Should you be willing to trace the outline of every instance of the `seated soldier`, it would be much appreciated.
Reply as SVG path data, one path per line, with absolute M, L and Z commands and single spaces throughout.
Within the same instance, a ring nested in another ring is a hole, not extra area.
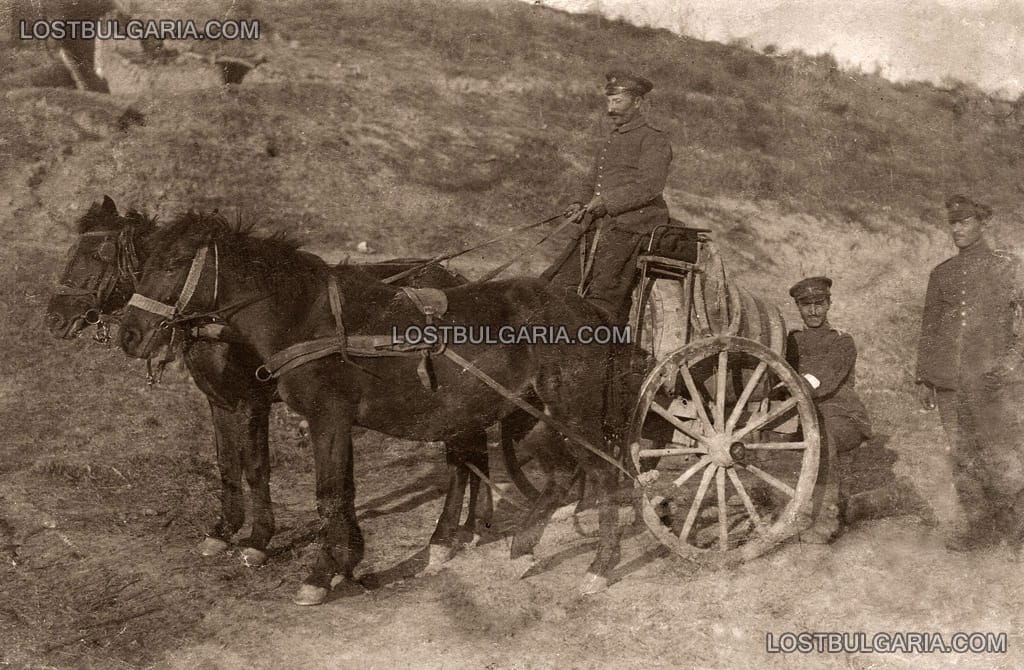
M 818 411 L 822 440 L 818 476 L 814 490 L 813 526 L 800 535 L 801 542 L 824 544 L 832 541 L 842 532 L 842 509 L 845 505 L 846 485 L 841 481 L 838 457 L 853 451 L 871 436 L 870 421 L 865 407 L 854 389 L 857 351 L 852 337 L 830 326 L 827 319 L 832 281 L 826 277 L 810 277 L 797 282 L 789 291 L 798 306 L 805 328 L 790 332 L 787 339 L 786 360 L 809 382 Z
M 628 319 L 631 293 L 637 281 L 636 262 L 647 236 L 655 226 L 668 221 L 668 207 L 662 195 L 672 157 L 672 149 L 666 134 L 647 121 L 642 108 L 644 97 L 654 86 L 647 79 L 631 74 L 617 71 L 606 74 L 607 111 L 612 127 L 598 154 L 592 171 L 575 200 L 566 211 L 566 217 L 581 224 L 580 236 L 564 250 L 560 257 L 543 275 L 554 283 L 586 297 L 604 312 L 613 323 L 625 323 Z M 586 262 L 579 262 L 581 250 L 587 252 Z

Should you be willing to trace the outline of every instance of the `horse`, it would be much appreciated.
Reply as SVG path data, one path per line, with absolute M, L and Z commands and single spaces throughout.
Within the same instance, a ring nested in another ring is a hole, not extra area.
M 182 355 L 190 375 L 200 390 L 207 396 L 211 413 L 221 486 L 221 509 L 198 548 L 200 555 L 211 556 L 225 551 L 245 520 L 242 471 L 252 494 L 252 534 L 238 542 L 243 562 L 253 567 L 266 561 L 266 549 L 275 531 L 269 485 L 270 476 L 268 430 L 271 405 L 280 400 L 274 382 L 259 382 L 253 374 L 261 362 L 257 354 L 240 342 L 194 337 L 188 339 Z M 106 325 L 109 316 L 123 310 L 134 290 L 138 271 L 149 255 L 150 240 L 157 231 L 156 220 L 132 210 L 121 216 L 113 200 L 106 196 L 102 203 L 94 203 L 77 223 L 78 238 L 71 250 L 56 292 L 50 297 L 44 321 L 52 336 L 66 340 L 77 336 L 89 325 Z M 488 470 L 486 433 L 482 430 L 467 432 L 445 443 L 449 478 L 443 510 L 428 545 L 429 565 L 435 567 L 454 553 L 467 480 L 470 488 L 469 511 L 462 530 L 478 538 L 490 525 L 494 511 L 491 492 L 467 466 L 471 465 L 486 475 Z M 436 264 L 414 259 L 399 259 L 362 266 L 368 274 L 380 279 L 404 271 L 409 275 L 395 285 L 446 287 L 467 283 L 465 278 Z M 512 439 L 524 429 L 505 424 L 501 429 Z
M 424 441 L 447 440 L 490 425 L 511 413 L 532 395 L 543 405 L 543 418 L 529 435 L 548 478 L 542 492 L 516 527 L 509 556 L 529 557 L 569 486 L 577 464 L 582 466 L 599 499 L 599 544 L 582 584 L 584 594 L 604 588 L 620 556 L 616 496 L 620 466 L 609 454 L 609 436 L 622 429 L 626 412 L 607 403 L 617 361 L 630 354 L 626 346 L 551 340 L 547 343 L 520 339 L 507 343 L 449 343 L 443 349 L 411 355 L 375 355 L 350 351 L 343 345 L 329 355 L 305 358 L 304 363 L 280 367 L 277 388 L 285 404 L 308 419 L 313 445 L 319 527 L 314 565 L 292 600 L 300 606 L 324 603 L 335 576 L 351 580 L 364 552 L 364 540 L 355 515 L 352 428 L 361 426 L 404 439 Z M 468 284 L 439 291 L 447 310 L 422 310 L 405 290 L 378 281 L 361 267 L 341 265 L 330 268 L 298 250 L 296 243 L 280 236 L 266 238 L 194 213 L 180 218 L 153 237 L 151 253 L 121 323 L 121 346 L 128 355 L 145 359 L 167 343 L 167 326 L 201 318 L 218 318 L 264 361 L 264 367 L 279 352 L 323 338 L 371 338 L 424 324 L 424 313 L 433 313 L 434 324 L 482 328 L 560 326 L 570 333 L 604 321 L 598 309 L 578 296 L 539 279 L 523 278 Z M 436 385 L 428 389 L 416 379 L 424 363 L 431 364 Z M 496 393 L 492 384 L 500 385 L 509 395 Z

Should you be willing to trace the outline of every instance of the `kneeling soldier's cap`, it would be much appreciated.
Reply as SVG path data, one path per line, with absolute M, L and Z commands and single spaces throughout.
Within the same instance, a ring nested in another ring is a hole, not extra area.
M 992 213 L 992 209 L 984 204 L 978 203 L 963 195 L 954 195 L 947 199 L 945 205 L 947 209 L 948 219 L 949 223 L 960 221 L 972 218 L 976 218 L 980 220 L 984 220 L 990 217 Z
M 798 304 L 813 302 L 830 297 L 830 288 L 832 284 L 832 280 L 827 277 L 821 276 L 804 278 L 790 288 L 789 293 Z
M 643 77 L 619 70 L 607 72 L 606 77 L 605 95 L 612 95 L 622 93 L 629 93 L 640 96 L 645 95 L 653 89 L 653 85 L 650 81 Z

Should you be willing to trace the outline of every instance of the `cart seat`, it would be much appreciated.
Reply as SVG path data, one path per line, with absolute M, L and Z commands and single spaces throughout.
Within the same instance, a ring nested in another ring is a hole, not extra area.
M 656 226 L 646 240 L 645 249 L 637 259 L 638 268 L 649 276 L 671 278 L 677 278 L 695 268 L 700 258 L 700 247 L 708 238 L 709 229 L 687 228 L 681 221 L 670 219 L 668 223 Z

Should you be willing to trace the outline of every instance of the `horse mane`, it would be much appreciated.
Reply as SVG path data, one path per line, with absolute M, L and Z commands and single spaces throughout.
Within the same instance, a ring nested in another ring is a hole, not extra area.
M 276 232 L 269 234 L 257 234 L 252 223 L 244 223 L 240 219 L 232 223 L 217 211 L 207 212 L 189 210 L 177 216 L 168 223 L 157 229 L 148 245 L 152 252 L 159 254 L 175 247 L 177 242 L 189 240 L 187 253 L 191 256 L 204 241 L 217 243 L 222 253 L 228 252 L 232 255 L 243 257 L 249 267 L 259 267 L 268 272 L 289 271 L 305 264 L 305 254 L 298 253 L 300 242 L 287 232 Z M 177 259 L 167 258 L 172 262 Z

